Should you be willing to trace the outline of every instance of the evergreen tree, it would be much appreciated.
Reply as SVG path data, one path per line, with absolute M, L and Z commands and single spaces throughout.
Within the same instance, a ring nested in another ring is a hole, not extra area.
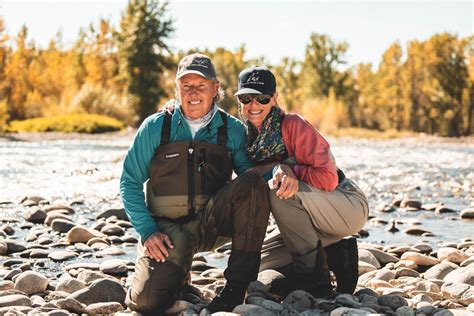
M 118 35 L 120 60 L 122 68 L 121 72 L 128 92 L 133 98 L 134 107 L 140 124 L 148 116 L 155 111 L 160 99 L 164 94 L 161 84 L 160 76 L 170 64 L 167 55 L 169 51 L 166 41 L 174 30 L 172 19 L 167 16 L 167 2 L 162 3 L 158 0 L 129 0 L 128 6 L 121 20 L 121 29 Z

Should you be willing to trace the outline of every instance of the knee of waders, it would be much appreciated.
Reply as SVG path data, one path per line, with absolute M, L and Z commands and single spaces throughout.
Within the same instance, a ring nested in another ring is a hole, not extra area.
M 147 258 L 149 263 L 146 269 L 141 269 L 139 275 L 135 275 L 132 285 L 128 292 L 126 302 L 131 310 L 150 315 L 158 315 L 163 314 L 165 310 L 173 304 L 176 300 L 182 287 L 184 286 L 187 274 L 181 267 L 171 261 L 167 261 L 163 263 L 158 262 L 155 260 Z
M 252 190 L 257 190 L 262 189 L 260 190 L 266 189 L 266 184 L 262 178 L 262 177 L 257 174 L 253 172 L 247 172 L 240 174 L 235 180 L 238 187 L 240 189 L 248 192 Z M 263 190 L 266 192 L 269 190 Z

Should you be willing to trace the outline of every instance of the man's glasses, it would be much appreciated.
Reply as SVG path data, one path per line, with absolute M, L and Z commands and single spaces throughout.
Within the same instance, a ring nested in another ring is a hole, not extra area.
M 258 103 L 264 105 L 268 104 L 271 100 L 272 96 L 268 95 L 260 94 L 241 94 L 243 95 L 239 95 L 238 98 L 239 102 L 243 104 L 247 104 L 251 103 L 254 98 Z

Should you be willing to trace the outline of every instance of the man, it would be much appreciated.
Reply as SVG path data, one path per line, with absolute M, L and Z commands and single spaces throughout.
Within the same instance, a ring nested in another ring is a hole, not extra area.
M 125 158 L 121 180 L 121 194 L 127 215 L 140 236 L 143 246 L 139 251 L 132 284 L 127 296 L 127 303 L 132 310 L 147 314 L 159 314 L 174 303 L 183 287 L 195 253 L 212 249 L 231 238 L 232 250 L 224 275 L 227 280 L 226 286 L 207 308 L 211 311 L 231 311 L 237 304 L 242 304 L 248 284 L 257 278 L 260 261 L 260 252 L 268 221 L 269 211 L 268 192 L 265 183 L 254 173 L 242 173 L 252 166 L 245 154 L 245 131 L 242 123 L 216 106 L 215 102 L 219 97 L 219 82 L 216 77 L 215 69 L 209 57 L 201 54 L 192 54 L 183 58 L 178 65 L 176 84 L 178 98 L 172 114 L 162 112 L 150 116 L 141 125 Z M 230 182 L 232 169 L 240 176 Z M 146 181 L 146 197 L 143 191 L 143 185 Z

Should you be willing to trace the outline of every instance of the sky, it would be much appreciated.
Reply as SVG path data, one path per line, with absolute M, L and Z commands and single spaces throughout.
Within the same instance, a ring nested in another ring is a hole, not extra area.
M 462 37 L 473 35 L 474 1 L 380 1 L 358 1 L 354 0 L 338 1 L 285 1 L 281 0 L 233 1 L 226 0 L 214 1 L 171 0 L 168 13 L 175 21 L 175 32 L 167 42 L 173 50 L 177 49 L 206 48 L 213 49 L 220 47 L 234 50 L 244 43 L 247 58 L 263 57 L 272 64 L 278 64 L 283 57 L 291 57 L 302 61 L 311 33 L 321 33 L 329 35 L 336 42 L 346 41 L 350 46 L 345 57 L 349 65 L 355 65 L 360 62 L 378 64 L 384 51 L 395 41 L 399 41 L 404 47 L 410 40 L 426 40 L 435 33 L 450 32 Z M 98 22 L 101 17 L 107 19 L 117 26 L 126 7 L 127 0 L 103 0 L 99 1 L 85 0 L 0 0 L 0 15 L 4 18 L 8 34 L 16 34 L 24 23 L 29 29 L 29 38 L 33 38 L 37 45 L 44 47 L 61 29 L 65 46 L 71 45 L 77 37 L 80 28 Z

